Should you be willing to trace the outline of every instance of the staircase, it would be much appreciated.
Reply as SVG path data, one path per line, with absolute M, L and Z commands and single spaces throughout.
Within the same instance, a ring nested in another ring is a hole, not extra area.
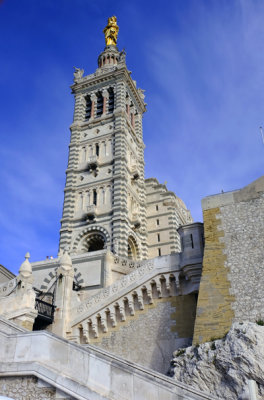
M 132 317 L 143 311 L 146 305 L 150 305 L 162 298 L 167 298 L 180 295 L 187 291 L 181 286 L 180 276 L 181 272 L 178 254 L 162 257 L 151 260 L 142 265 L 111 285 L 103 289 L 98 293 L 83 301 L 72 313 L 75 317 L 71 322 L 70 327 L 71 332 L 67 338 L 77 343 L 86 344 L 92 343 L 97 339 L 104 336 L 111 329 L 121 325 L 126 321 L 127 317 Z
M 68 341 L 46 331 L 31 332 L 18 327 L 0 316 L 0 385 L 3 378 L 8 380 L 12 388 L 12 380 L 16 381 L 19 378 L 37 377 L 41 382 L 37 389 L 41 393 L 41 388 L 52 387 L 64 396 L 55 398 L 86 400 L 137 400 L 141 399 L 164 400 L 180 399 L 185 400 L 210 400 L 217 399 L 211 395 L 192 388 L 184 384 L 111 354 L 101 349 L 91 346 L 84 347 Z M 24 398 L 38 398 L 31 395 L 32 391 Z M 13 398 L 21 398 L 20 392 Z M 26 387 L 21 388 L 24 392 Z

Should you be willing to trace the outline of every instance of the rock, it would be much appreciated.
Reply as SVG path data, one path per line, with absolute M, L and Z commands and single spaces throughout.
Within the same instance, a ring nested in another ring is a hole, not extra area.
M 224 338 L 184 349 L 179 349 L 174 352 L 169 374 L 177 380 L 201 390 L 206 391 L 222 399 L 234 400 L 246 398 L 248 380 L 253 380 L 257 382 L 258 394 L 258 399 L 264 399 L 264 326 L 260 326 L 255 323 L 247 322 L 242 323 L 234 323 L 229 332 Z

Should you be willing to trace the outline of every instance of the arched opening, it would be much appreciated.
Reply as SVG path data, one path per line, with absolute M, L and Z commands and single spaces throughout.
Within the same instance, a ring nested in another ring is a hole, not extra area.
M 92 104 L 90 96 L 87 96 L 85 99 L 86 104 L 85 105 L 85 120 L 89 120 L 91 116 L 91 106 Z
M 97 110 L 96 114 L 98 118 L 99 117 L 102 115 L 103 111 L 103 97 L 101 92 L 97 93 Z
M 113 113 L 115 104 L 114 103 L 114 93 L 113 88 L 109 88 L 108 90 L 109 94 L 108 103 L 108 111 L 109 113 Z
M 137 248 L 137 244 L 135 240 L 131 235 L 128 239 L 128 258 L 134 260 L 138 259 L 137 258 L 138 253 Z
M 95 235 L 89 240 L 88 251 L 89 252 L 96 251 L 104 249 L 105 243 L 103 238 L 99 235 Z
M 106 239 L 102 232 L 94 232 L 89 234 L 84 238 L 83 245 L 83 246 L 82 250 L 86 252 L 92 252 L 102 250 L 106 248 Z

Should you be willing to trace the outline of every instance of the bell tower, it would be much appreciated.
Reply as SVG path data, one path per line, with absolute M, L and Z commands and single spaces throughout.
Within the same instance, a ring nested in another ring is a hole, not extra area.
M 71 127 L 71 139 L 69 147 L 69 156 L 67 169 L 63 210 L 60 234 L 60 250 L 68 249 L 71 254 L 78 254 L 100 250 L 107 249 L 121 256 L 140 260 L 147 258 L 146 201 L 146 193 L 144 177 L 144 146 L 142 134 L 142 116 L 146 109 L 145 107 L 143 90 L 137 88 L 136 83 L 131 77 L 126 65 L 125 52 L 119 52 L 116 45 L 118 29 L 116 17 L 110 17 L 104 31 L 106 46 L 103 52 L 98 56 L 98 69 L 90 75 L 83 76 L 84 71 L 75 67 L 74 78 L 74 83 L 71 88 L 75 98 L 74 118 Z

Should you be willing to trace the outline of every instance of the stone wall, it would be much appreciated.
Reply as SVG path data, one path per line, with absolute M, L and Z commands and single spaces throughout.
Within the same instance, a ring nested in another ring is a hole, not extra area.
M 175 296 L 171 298 L 155 299 L 153 304 L 145 306 L 145 310 L 138 312 L 134 317 L 128 317 L 125 323 L 114 328 L 98 342 L 94 341 L 92 343 L 101 347 L 128 360 L 147 367 L 162 373 L 167 373 L 169 369 L 171 355 L 176 348 L 189 346 L 192 339 L 196 305 L 195 294 L 183 296 Z
M 254 322 L 259 319 L 264 319 L 264 300 L 263 296 L 264 278 L 263 272 L 264 262 L 264 176 L 240 190 L 208 197 L 203 200 L 205 239 L 205 250 L 203 264 L 203 270 L 198 301 L 197 316 L 193 343 L 208 341 L 212 338 L 224 336 L 229 329 L 233 321 L 241 321 L 245 320 Z
M 15 278 L 15 275 L 10 271 L 0 264 L 0 284 L 3 283 L 4 283 Z
M 20 328 L 14 328 L 14 324 L 0 317 L 0 392 L 16 400 L 41 399 L 63 400 L 72 398 L 78 400 L 88 399 L 95 400 L 144 400 L 195 400 L 216 399 L 212 395 L 198 390 L 163 375 L 122 359 L 94 346 L 80 346 L 45 331 L 31 332 L 21 332 Z M 10 324 L 10 330 L 14 332 L 10 335 L 2 331 L 3 326 Z M 142 347 L 142 351 L 148 351 Z
M 146 210 L 147 214 L 148 248 L 148 258 L 153 258 L 161 255 L 165 255 L 181 251 L 180 238 L 176 230 L 182 225 L 191 223 L 193 221 L 189 211 L 183 201 L 176 196 L 173 192 L 167 190 L 166 185 L 160 184 L 156 178 L 145 179 L 147 208 Z
M 56 393 L 56 388 L 54 388 L 44 382 L 33 376 L 18 377 L 10 377 L 0 378 L 0 391 L 1 395 L 7 396 L 15 400 L 53 400 L 57 399 L 64 400 L 69 400 L 73 398 L 70 397 L 61 393 L 61 394 Z

